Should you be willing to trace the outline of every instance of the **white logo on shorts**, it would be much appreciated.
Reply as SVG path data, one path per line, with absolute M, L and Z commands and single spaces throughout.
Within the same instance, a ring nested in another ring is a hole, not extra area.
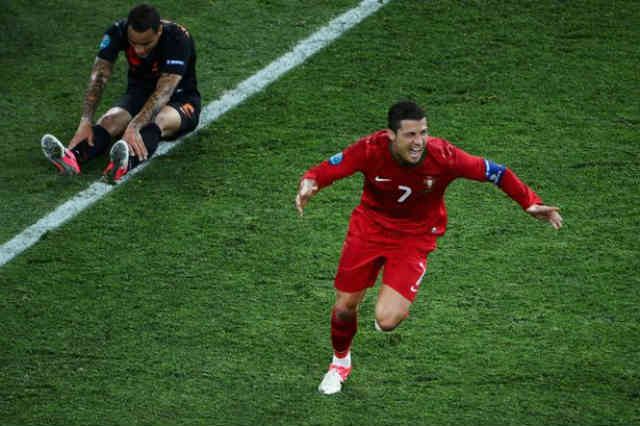
M 423 262 L 420 262 L 419 265 L 423 272 L 415 283 L 415 284 L 410 287 L 410 289 L 413 293 L 417 293 L 421 284 L 421 282 L 426 272 L 426 270 L 425 266 Z

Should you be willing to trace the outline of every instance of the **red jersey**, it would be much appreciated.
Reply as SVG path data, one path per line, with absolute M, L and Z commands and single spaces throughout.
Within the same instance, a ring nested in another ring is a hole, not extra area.
M 422 160 L 417 165 L 402 165 L 396 161 L 391 152 L 391 141 L 384 130 L 363 138 L 327 160 L 307 171 L 302 177 L 316 180 L 320 189 L 326 187 L 336 180 L 349 176 L 358 171 L 365 175 L 360 205 L 356 207 L 383 227 L 400 233 L 442 235 L 446 232 L 447 216 L 444 195 L 447 186 L 454 180 L 461 177 L 478 181 L 492 181 L 524 209 L 534 204 L 542 204 L 541 198 L 507 168 L 480 157 L 473 156 L 443 139 L 428 137 Z

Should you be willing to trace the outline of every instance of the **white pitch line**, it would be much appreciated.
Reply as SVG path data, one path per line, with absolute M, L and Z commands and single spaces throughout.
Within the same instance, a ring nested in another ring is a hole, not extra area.
M 363 0 L 358 6 L 344 13 L 307 38 L 299 42 L 293 49 L 238 85 L 220 98 L 206 105 L 201 113 L 199 126 L 193 132 L 174 142 L 160 144 L 153 157 L 164 155 L 188 137 L 196 133 L 248 98 L 259 92 L 289 71 L 299 65 L 386 4 L 392 0 Z M 115 186 L 96 181 L 87 189 L 80 192 L 0 247 L 0 268 L 33 245 L 47 232 L 60 226 L 100 199 L 113 190 Z M 144 169 L 153 158 L 132 170 L 122 178 L 119 184 L 123 184 L 132 176 Z

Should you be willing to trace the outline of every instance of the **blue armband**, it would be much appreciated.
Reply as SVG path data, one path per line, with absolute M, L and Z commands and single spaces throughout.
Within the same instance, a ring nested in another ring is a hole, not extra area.
M 499 184 L 506 169 L 506 167 L 502 165 L 494 163 L 492 161 L 485 159 L 485 167 L 486 165 L 485 176 L 488 181 L 495 183 L 493 184 L 499 185 Z
M 343 158 L 343 153 L 341 152 L 338 153 L 330 157 L 328 161 L 329 163 L 330 164 L 336 166 L 340 164 L 342 162 Z

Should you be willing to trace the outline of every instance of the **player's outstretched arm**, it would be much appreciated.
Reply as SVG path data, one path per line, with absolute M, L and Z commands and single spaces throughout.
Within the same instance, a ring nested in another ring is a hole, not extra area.
M 563 224 L 563 220 L 558 211 L 559 210 L 557 207 L 549 206 L 538 204 L 534 204 L 525 210 L 530 214 L 537 219 L 546 221 L 550 222 L 553 227 L 557 230 L 561 228 Z
M 306 178 L 301 180 L 299 184 L 299 189 L 295 201 L 296 208 L 301 216 L 305 215 L 303 209 L 308 202 L 319 190 L 317 182 L 313 179 Z

